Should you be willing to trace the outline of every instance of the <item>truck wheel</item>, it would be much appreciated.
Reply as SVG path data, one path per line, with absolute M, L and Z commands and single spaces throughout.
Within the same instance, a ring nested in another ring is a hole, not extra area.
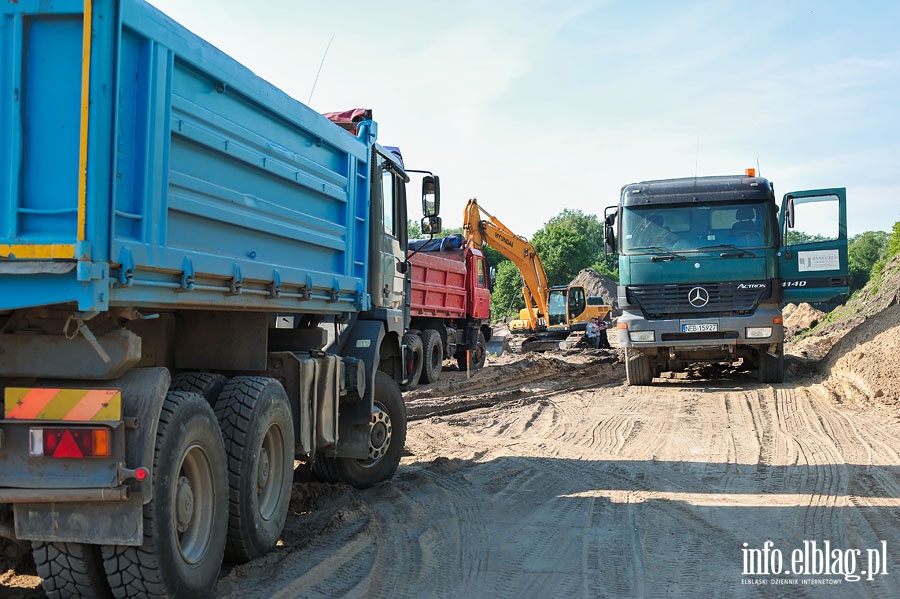
M 294 435 L 292 413 L 285 390 L 277 380 L 265 377 L 234 377 L 224 387 L 216 407 L 216 413 L 221 427 L 228 460 L 229 506 L 229 519 L 226 555 L 232 561 L 244 562 L 266 554 L 274 547 L 281 534 L 289 507 L 293 479 Z
M 425 383 L 434 383 L 439 379 L 442 367 L 443 359 L 443 351 L 442 342 L 439 332 L 433 329 L 426 329 L 421 334 L 423 346 L 423 367 L 421 377 L 421 381 Z
M 411 333 L 405 333 L 402 339 L 403 344 L 407 346 L 407 360 L 405 372 L 409 374 L 409 379 L 407 383 L 401 386 L 401 390 L 406 391 L 414 390 L 417 386 L 422 372 L 424 359 L 424 353 L 422 340 L 417 334 Z
M 160 414 L 154 454 L 154 469 L 152 474 L 153 500 L 144 506 L 143 528 L 144 537 L 142 546 L 102 546 L 104 565 L 109 583 L 115 597 L 204 597 L 210 594 L 216 582 L 224 554 L 228 519 L 228 495 L 226 455 L 218 423 L 212 409 L 203 397 L 195 393 L 169 391 Z
M 638 385 L 649 385 L 652 381 L 652 373 L 649 358 L 646 354 L 636 350 L 626 348 L 625 353 L 626 378 L 629 385 L 637 386 Z
M 775 357 L 768 353 L 764 347 L 759 350 L 758 369 L 759 381 L 763 383 L 779 383 L 783 382 L 784 374 L 784 351 L 783 344 L 778 344 Z
M 112 593 L 105 574 L 100 546 L 76 543 L 56 543 L 34 542 L 32 546 L 32 552 L 38 574 L 41 578 L 43 589 L 49 599 L 67 599 L 71 597 L 79 597 L 101 599 L 112 597 Z
M 373 412 L 370 427 L 369 454 L 366 459 L 332 458 L 320 455 L 314 464 L 314 472 L 324 480 L 331 482 L 344 482 L 360 490 L 392 478 L 400 462 L 405 444 L 407 427 L 406 410 L 399 387 L 391 377 L 384 372 L 376 371 L 375 375 Z
M 215 406 L 215 402 L 218 396 L 228 379 L 222 375 L 205 372 L 186 372 L 177 374 L 173 377 L 169 387 L 169 391 L 183 391 L 197 393 L 204 397 L 211 406 Z
M 470 362 L 469 366 L 472 371 L 482 368 L 486 362 L 487 352 L 486 341 L 482 332 L 479 331 L 475 350 L 471 350 Z M 460 371 L 466 371 L 467 367 L 466 350 L 456 353 L 457 364 Z

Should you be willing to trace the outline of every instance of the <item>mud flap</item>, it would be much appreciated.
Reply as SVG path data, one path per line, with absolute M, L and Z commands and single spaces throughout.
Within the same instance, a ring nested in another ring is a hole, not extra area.
M 339 439 L 334 456 L 358 459 L 367 459 L 368 452 L 374 393 L 374 378 L 379 362 L 381 345 L 385 337 L 384 325 L 380 322 L 372 320 L 359 320 L 355 324 L 344 346 L 343 356 L 358 358 L 365 366 L 366 384 L 365 393 L 361 401 L 340 405 Z
M 128 501 L 106 502 L 27 503 L 14 504 L 14 512 L 16 536 L 20 539 L 34 541 L 124 545 L 137 546 L 143 543 L 143 501 L 141 495 L 136 493 Z

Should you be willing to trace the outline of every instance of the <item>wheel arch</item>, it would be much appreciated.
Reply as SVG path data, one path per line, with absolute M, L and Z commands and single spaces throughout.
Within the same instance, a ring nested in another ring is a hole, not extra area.
M 362 459 L 368 456 L 369 430 L 374 401 L 374 386 L 375 372 L 380 369 L 382 356 L 398 356 L 396 362 L 399 366 L 400 346 L 400 338 L 392 332 L 387 334 L 382 321 L 358 319 L 347 333 L 342 355 L 359 359 L 364 364 L 366 385 L 365 391 L 360 401 L 341 404 L 339 419 L 339 436 L 334 456 Z M 385 372 L 396 381 L 395 372 Z

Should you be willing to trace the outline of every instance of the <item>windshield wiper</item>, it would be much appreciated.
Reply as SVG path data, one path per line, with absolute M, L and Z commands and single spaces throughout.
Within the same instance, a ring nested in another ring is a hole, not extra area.
M 700 250 L 735 250 L 732 252 L 722 252 L 719 257 L 727 257 L 731 256 L 742 257 L 746 254 L 754 258 L 758 256 L 755 253 L 747 249 L 739 247 L 733 244 L 718 244 L 714 245 L 699 247 Z
M 631 251 L 640 250 L 650 250 L 663 255 L 656 255 L 651 258 L 652 261 L 667 260 L 671 260 L 675 259 L 686 260 L 685 256 L 659 246 L 644 246 L 640 247 L 636 247 L 630 248 Z

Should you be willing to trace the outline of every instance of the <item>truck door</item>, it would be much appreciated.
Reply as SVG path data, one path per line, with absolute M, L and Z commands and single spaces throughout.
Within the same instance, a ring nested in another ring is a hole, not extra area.
M 406 274 L 398 270 L 397 265 L 405 260 L 406 230 L 405 191 L 404 180 L 391 166 L 391 162 L 376 152 L 376 172 L 381 174 L 380 185 L 377 181 L 372 196 L 373 221 L 380 224 L 373 232 L 373 242 L 378 260 L 373 262 L 374 271 L 370 271 L 370 278 L 378 287 L 372 298 L 374 306 L 390 309 L 402 309 L 404 305 Z
M 474 319 L 484 320 L 490 318 L 490 301 L 491 297 L 488 285 L 486 266 L 484 257 L 471 252 L 467 254 L 469 262 L 468 269 L 470 280 L 470 317 Z
M 827 189 L 793 192 L 786 194 L 782 203 L 779 220 L 782 239 L 779 255 L 779 267 L 784 303 L 819 302 L 833 303 L 843 301 L 849 291 L 848 268 L 848 245 L 846 219 L 846 188 Z

